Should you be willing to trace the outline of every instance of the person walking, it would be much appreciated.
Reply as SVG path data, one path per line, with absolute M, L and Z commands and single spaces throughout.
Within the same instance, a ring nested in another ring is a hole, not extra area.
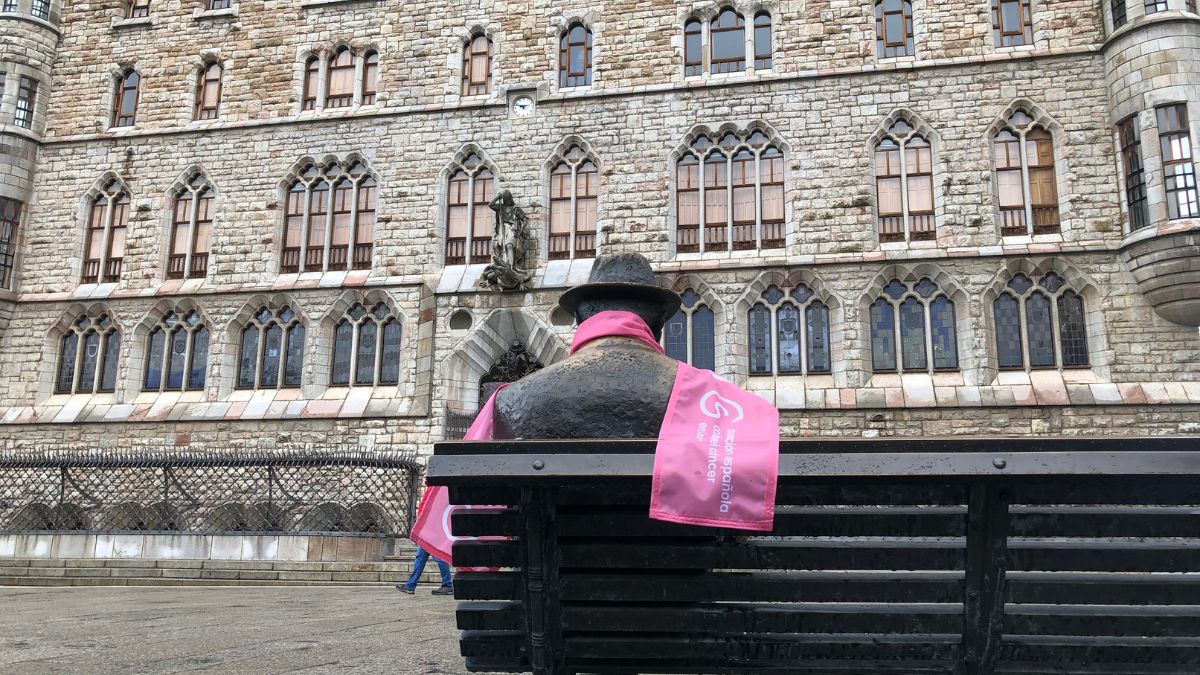
M 432 595 L 453 595 L 453 588 L 449 565 L 445 562 L 433 556 L 423 547 L 418 545 L 414 560 L 412 573 L 406 582 L 395 586 L 397 590 L 410 595 L 415 594 L 415 588 L 419 581 L 428 560 L 432 557 L 438 566 L 441 578 L 441 586 L 432 591 Z

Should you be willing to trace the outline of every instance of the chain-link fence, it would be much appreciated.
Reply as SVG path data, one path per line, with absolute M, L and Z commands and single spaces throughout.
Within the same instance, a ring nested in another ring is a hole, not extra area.
M 0 453 L 0 532 L 62 531 L 226 533 L 230 532 L 299 533 L 351 533 L 395 537 L 407 535 L 415 516 L 421 468 L 413 453 L 378 445 L 368 450 L 357 446 L 288 448 L 249 452 L 232 449 L 206 448 L 204 452 L 169 450 L 41 450 Z

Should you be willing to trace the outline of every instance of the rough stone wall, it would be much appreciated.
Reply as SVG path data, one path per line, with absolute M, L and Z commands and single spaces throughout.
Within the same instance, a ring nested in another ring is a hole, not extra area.
M 916 57 L 877 60 L 873 4 L 864 0 L 781 1 L 737 6 L 750 17 L 759 6 L 773 12 L 774 65 L 768 72 L 684 77 L 682 24 L 690 15 L 708 20 L 719 6 L 711 2 L 490 2 L 412 3 L 239 0 L 231 11 L 201 12 L 197 1 L 155 3 L 149 20 L 123 20 L 124 3 L 106 0 L 67 7 L 20 269 L 19 299 L 0 335 L 0 435 L 12 443 L 63 442 L 77 445 L 279 443 L 370 438 L 428 448 L 441 437 L 447 410 L 472 411 L 480 377 L 514 340 L 548 363 L 563 356 L 573 329 L 551 319 L 560 289 L 587 277 L 587 262 L 545 261 L 550 159 L 568 143 L 585 144 L 601 168 L 598 249 L 643 252 L 674 288 L 695 287 L 717 313 L 717 369 L 783 407 L 785 435 L 1194 433 L 1200 412 L 1200 341 L 1194 331 L 1155 315 L 1117 254 L 1124 240 L 1111 106 L 1111 67 L 1098 3 L 1033 1 L 1035 45 L 1003 50 L 993 46 L 989 4 L 915 2 Z M 676 254 L 672 159 L 691 133 L 752 126 L 766 128 L 786 154 L 786 249 L 757 252 Z M 284 180 L 301 162 L 362 157 L 379 181 L 378 218 L 371 271 L 279 275 Z M 501 295 L 473 290 L 477 269 L 444 266 L 446 175 L 467 147 L 478 151 L 529 213 L 540 256 L 535 292 Z M 989 301 L 1012 272 L 1058 271 L 1085 296 L 1092 368 L 1050 374 L 997 372 Z M 961 372 L 929 375 L 873 375 L 865 306 L 889 278 L 935 278 L 956 302 Z M 834 372 L 820 377 L 749 377 L 745 310 L 767 284 L 799 281 L 821 290 L 833 306 Z M 1047 121 L 1054 136 L 1062 234 L 1001 238 L 990 153 L 994 125 L 1018 104 Z M 933 142 L 938 239 L 909 245 L 878 242 L 871 137 L 903 114 Z M 358 298 L 386 299 L 405 321 L 400 386 L 374 389 L 327 387 L 332 325 L 341 306 Z M 260 303 L 299 309 L 309 327 L 303 388 L 275 393 L 233 390 L 241 323 Z M 199 307 L 212 331 L 207 387 L 199 392 L 164 394 L 141 392 L 147 327 L 167 308 Z M 51 394 L 61 328 L 80 312 L 111 311 L 123 333 L 117 392 L 92 397 Z M 300 113 L 303 58 L 342 44 L 380 52 L 378 105 Z M 206 280 L 164 280 L 173 187 L 199 168 L 215 186 L 214 237 Z M 112 175 L 133 195 L 122 279 L 118 284 L 80 285 L 87 192 Z M 558 35 L 576 19 L 593 30 L 594 86 L 562 91 L 557 85 Z M 492 94 L 460 97 L 461 46 L 478 29 L 494 40 Z M 134 128 L 106 129 L 116 72 L 136 65 L 143 81 Z M 225 66 L 220 119 L 192 122 L 196 76 L 205 57 Z M 535 114 L 522 120 L 509 114 L 507 87 L 537 86 Z M 472 328 L 451 329 L 449 317 L 466 308 Z

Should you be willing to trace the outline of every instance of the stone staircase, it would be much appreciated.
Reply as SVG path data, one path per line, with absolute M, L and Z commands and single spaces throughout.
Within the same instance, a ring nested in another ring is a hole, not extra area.
M 258 586 L 271 585 L 304 586 L 309 585 L 334 586 L 391 585 L 405 581 L 410 573 L 415 548 L 402 548 L 396 555 L 379 562 L 320 562 L 203 560 L 0 558 L 0 586 Z M 439 581 L 437 565 L 431 560 L 426 567 L 419 590 L 432 590 Z

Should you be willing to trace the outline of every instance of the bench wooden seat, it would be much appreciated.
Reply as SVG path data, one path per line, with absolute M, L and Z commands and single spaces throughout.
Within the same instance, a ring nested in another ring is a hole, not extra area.
M 455 504 L 505 504 L 459 512 L 453 517 L 454 534 L 508 538 L 455 543 L 455 564 L 497 570 L 457 573 L 455 584 L 462 651 L 469 671 L 564 673 L 956 673 L 961 675 L 1079 673 L 1122 675 L 1200 674 L 1200 438 L 1127 439 L 1020 439 L 812 440 L 783 442 L 775 530 L 766 535 L 657 522 L 647 517 L 654 442 L 632 441 L 441 443 L 429 463 L 429 483 L 448 485 Z

